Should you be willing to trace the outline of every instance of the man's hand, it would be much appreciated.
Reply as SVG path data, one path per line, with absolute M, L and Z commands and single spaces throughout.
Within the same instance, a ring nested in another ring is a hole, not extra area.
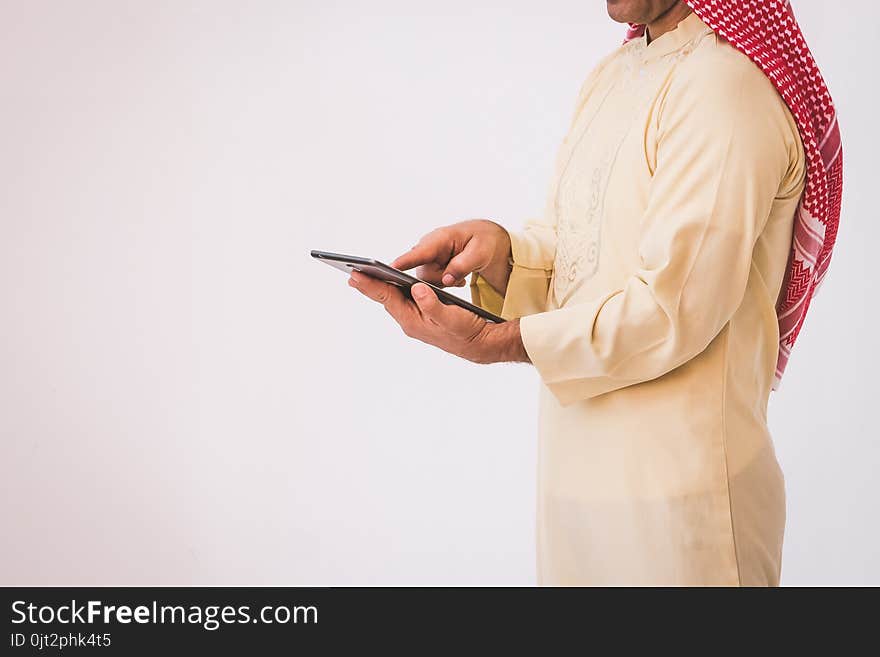
M 406 335 L 473 362 L 484 364 L 498 362 L 530 362 L 521 340 L 518 320 L 497 324 L 490 323 L 461 307 L 443 304 L 429 286 L 420 283 L 412 286 L 411 291 L 414 300 L 410 301 L 397 286 L 380 281 L 360 272 L 352 272 L 348 283 L 370 299 L 382 304 L 398 323 Z
M 498 224 L 488 220 L 469 220 L 436 229 L 422 237 L 418 244 L 392 262 L 391 266 L 404 271 L 418 266 L 416 277 L 438 286 L 463 286 L 467 275 L 473 272 L 479 272 L 487 282 L 501 294 L 505 293 L 510 274 L 509 257 L 511 253 L 510 237 L 506 230 Z

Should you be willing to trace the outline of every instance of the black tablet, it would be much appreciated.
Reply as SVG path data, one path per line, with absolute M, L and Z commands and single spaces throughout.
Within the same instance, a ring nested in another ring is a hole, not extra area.
M 419 279 L 376 260 L 369 258 L 312 250 L 311 256 L 347 273 L 353 270 L 362 272 L 374 278 L 399 286 L 410 299 L 410 286 L 421 281 L 432 288 L 441 302 L 447 305 L 457 305 L 477 315 L 482 318 L 495 323 L 501 323 L 505 320 L 442 289 L 430 283 Z

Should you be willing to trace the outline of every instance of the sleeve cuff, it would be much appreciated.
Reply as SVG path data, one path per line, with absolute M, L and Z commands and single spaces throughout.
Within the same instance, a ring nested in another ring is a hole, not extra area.
M 560 363 L 564 361 L 565 355 L 561 353 L 553 338 L 555 332 L 559 327 L 553 312 L 544 312 L 521 318 L 519 325 L 521 338 L 525 351 L 543 383 L 563 407 L 589 395 L 583 395 L 577 381 L 566 381 Z
M 562 406 L 593 397 L 638 382 L 634 380 L 610 376 L 598 358 L 591 358 L 589 352 L 583 348 L 583 335 L 591 333 L 596 314 L 608 297 L 595 303 L 582 306 L 574 306 L 530 315 L 520 318 L 520 333 L 524 348 L 542 381 Z
M 511 247 L 511 264 L 524 268 L 538 270 L 545 272 L 549 275 L 553 268 L 553 261 L 547 261 L 548 255 L 542 250 L 540 241 L 534 235 L 530 235 L 528 231 L 508 231 Z

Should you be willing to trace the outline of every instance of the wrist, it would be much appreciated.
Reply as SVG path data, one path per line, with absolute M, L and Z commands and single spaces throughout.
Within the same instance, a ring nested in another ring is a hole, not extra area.
M 499 324 L 488 324 L 486 333 L 488 362 L 531 362 L 523 344 L 520 331 L 520 321 L 519 318 Z
M 507 285 L 513 268 L 511 239 L 508 231 L 502 226 L 494 222 L 488 222 L 492 224 L 495 235 L 493 240 L 494 244 L 494 250 L 491 260 L 487 266 L 478 273 L 502 296 L 506 293 Z

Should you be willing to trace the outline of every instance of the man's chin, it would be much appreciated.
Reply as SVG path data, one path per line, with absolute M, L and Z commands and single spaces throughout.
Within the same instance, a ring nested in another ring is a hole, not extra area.
M 610 18 L 616 22 L 623 23 L 627 23 L 631 22 L 627 15 L 627 0 L 606 0 L 607 11 Z

